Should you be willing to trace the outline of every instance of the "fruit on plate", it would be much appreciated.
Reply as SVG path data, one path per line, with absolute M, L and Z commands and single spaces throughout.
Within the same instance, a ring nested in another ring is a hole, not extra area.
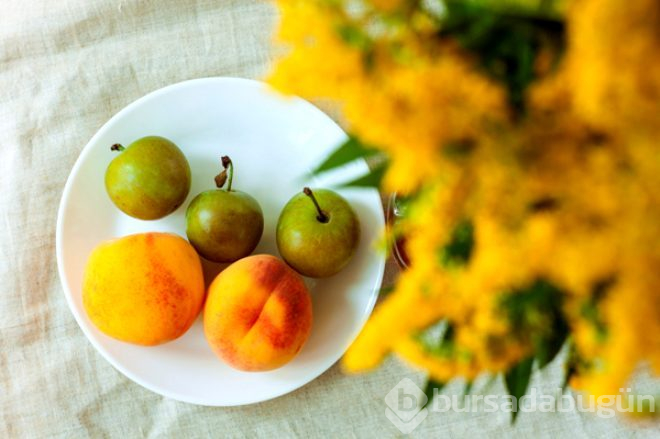
M 232 183 L 234 170 L 232 161 L 226 156 L 222 156 L 221 162 L 224 169 L 215 179 L 217 189 L 209 190 L 201 193 L 194 198 L 188 207 L 186 213 L 186 233 L 190 242 L 203 257 L 214 262 L 233 262 L 252 253 L 262 236 L 264 223 L 263 214 L 259 204 L 250 194 L 232 189 Z M 227 190 L 221 189 L 227 181 Z
M 244 371 L 266 371 L 281 367 L 296 356 L 309 336 L 312 323 L 312 307 L 310 295 L 301 277 L 282 261 L 272 255 L 255 255 L 240 260 L 232 264 L 219 274 L 209 287 L 207 300 L 204 309 L 204 331 L 209 344 L 217 356 L 236 369 Z
M 201 311 L 205 295 L 203 273 L 199 256 L 185 239 L 171 233 L 142 233 L 107 241 L 97 246 L 89 257 L 84 275 L 82 292 L 83 305 L 91 322 L 105 334 L 119 340 L 140 345 L 157 345 L 177 338 L 187 331 Z
M 185 201 L 191 186 L 191 173 L 189 165 L 182 151 L 170 140 L 156 136 L 148 136 L 137 140 L 125 148 L 118 143 L 111 146 L 112 151 L 119 151 L 119 155 L 112 160 L 106 171 L 105 184 L 107 192 L 114 204 L 125 213 L 133 217 L 144 220 L 159 219 L 173 212 Z
M 295 196 L 286 204 L 279 217 L 276 232 L 276 239 L 279 252 L 287 263 L 302 275 L 317 278 L 327 277 L 337 273 L 346 266 L 356 251 L 360 237 L 360 225 L 357 215 L 348 202 L 340 195 L 333 191 L 325 189 L 317 189 L 313 191 L 306 186 L 303 191 Z

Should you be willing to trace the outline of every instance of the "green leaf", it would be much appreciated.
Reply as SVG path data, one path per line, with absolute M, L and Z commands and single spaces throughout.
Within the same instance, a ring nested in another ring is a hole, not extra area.
M 469 261 L 474 245 L 474 228 L 471 221 L 462 221 L 454 228 L 450 240 L 440 251 L 439 255 L 441 264 L 446 267 L 464 265 Z
M 470 395 L 473 385 L 473 381 L 469 380 L 467 380 L 465 384 L 463 395 L 466 396 Z
M 466 380 L 463 392 L 463 399 L 462 397 L 461 407 L 465 407 L 466 403 L 468 403 L 468 396 L 471 395 L 471 391 L 473 386 L 473 381 L 469 380 Z
M 435 395 L 435 389 L 437 389 L 437 393 L 440 393 L 446 384 L 446 383 L 433 380 L 432 378 L 428 378 L 425 388 L 424 392 L 428 399 L 426 403 L 422 408 L 426 407 L 426 406 L 430 405 Z
M 345 24 L 337 27 L 337 32 L 342 40 L 348 45 L 356 48 L 362 50 L 366 50 L 370 48 L 372 44 L 371 40 L 367 34 L 361 29 L 355 25 Z
M 371 147 L 364 145 L 360 140 L 355 137 L 350 137 L 349 139 L 331 153 L 313 172 L 315 174 L 321 173 L 341 166 L 358 159 L 370 157 L 379 154 L 379 151 Z
M 495 2 L 481 2 L 457 0 L 445 0 L 446 12 L 442 19 L 440 36 L 454 38 L 466 49 L 474 54 L 479 60 L 484 72 L 503 84 L 509 92 L 509 100 L 513 108 L 521 113 L 524 109 L 525 90 L 535 78 L 534 61 L 539 51 L 545 48 L 552 48 L 556 58 L 560 57 L 565 41 L 565 27 L 562 20 L 547 14 L 542 10 L 537 10 L 532 14 L 522 10 L 503 6 L 497 7 Z
M 552 335 L 552 337 L 546 338 L 539 342 L 536 348 L 536 359 L 539 365 L 539 369 L 542 369 L 554 360 L 564 344 L 568 335 L 568 327 L 564 324 L 555 329 Z
M 562 311 L 563 293 L 551 283 L 540 277 L 528 286 L 510 291 L 504 296 L 501 305 L 513 327 L 515 333 L 531 342 L 534 348 L 535 355 L 539 362 L 539 367 L 544 367 L 553 360 L 561 349 L 569 333 L 569 328 Z
M 548 337 L 543 337 L 540 341 L 536 343 L 536 358 L 540 369 L 542 369 L 550 363 L 554 359 L 561 349 L 565 342 L 569 334 L 569 328 L 563 318 L 556 320 L 553 326 L 554 329 Z
M 387 163 L 381 163 L 372 169 L 365 175 L 354 180 L 348 182 L 341 185 L 343 187 L 368 187 L 379 188 L 381 184 L 383 178 L 387 169 Z
M 395 288 L 394 285 L 389 285 L 391 286 L 385 286 L 380 288 L 379 293 L 380 296 L 384 297 L 390 294 L 394 291 Z
M 455 342 L 454 344 L 455 333 L 454 326 L 445 320 L 442 320 L 431 325 L 416 335 L 416 337 L 425 351 L 432 355 L 435 355 L 442 358 L 446 358 L 450 357 L 454 354 Z
M 564 366 L 564 377 L 562 382 L 561 387 L 562 392 L 566 390 L 570 381 L 570 379 L 574 376 L 577 371 L 577 366 L 575 361 L 569 359 Z
M 599 305 L 610 289 L 616 282 L 615 277 L 607 277 L 595 283 L 592 289 L 592 295 L 587 299 L 583 303 L 580 310 L 581 316 L 591 323 L 595 327 L 597 338 L 602 343 L 607 337 L 608 333 L 608 329 L 600 314 Z
M 508 394 L 516 398 L 517 402 L 519 403 L 521 397 L 526 394 L 532 371 L 533 357 L 528 357 L 509 370 L 505 375 L 505 382 Z M 516 419 L 519 407 L 516 406 L 516 410 L 512 412 L 512 423 L 514 423 Z
M 562 392 L 566 390 L 572 377 L 577 374 L 579 369 L 590 369 L 590 362 L 585 359 L 581 358 L 571 337 L 567 340 L 568 348 L 568 353 L 567 358 L 563 366 L 564 371 L 564 375 L 561 387 Z

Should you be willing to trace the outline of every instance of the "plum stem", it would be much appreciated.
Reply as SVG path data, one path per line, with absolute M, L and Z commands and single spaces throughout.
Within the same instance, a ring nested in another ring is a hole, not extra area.
M 233 164 L 228 156 L 221 156 L 221 163 L 224 169 L 215 178 L 215 182 L 218 189 L 222 188 L 227 180 L 229 175 L 229 183 L 227 189 L 228 192 L 231 191 L 231 188 L 233 176 Z
M 327 223 L 329 219 L 328 215 L 322 210 L 317 201 L 312 191 L 309 187 L 305 187 L 303 190 L 304 194 L 310 197 L 316 208 L 318 213 L 317 218 L 317 220 L 321 222 L 322 223 Z
M 120 151 L 120 152 L 125 150 L 125 147 L 118 143 L 114 144 L 110 147 L 111 151 Z
M 221 159 L 223 167 L 227 170 L 228 174 L 228 182 L 227 191 L 230 192 L 232 187 L 233 176 L 234 170 L 233 164 L 231 160 L 228 156 L 223 156 Z

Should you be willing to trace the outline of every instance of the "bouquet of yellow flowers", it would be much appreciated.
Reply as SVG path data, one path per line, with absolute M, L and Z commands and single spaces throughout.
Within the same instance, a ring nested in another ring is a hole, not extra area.
M 482 372 L 503 373 L 511 394 L 524 394 L 534 361 L 542 368 L 567 344 L 566 380 L 573 387 L 595 395 L 618 394 L 637 365 L 643 361 L 660 374 L 660 50 L 660 2 L 653 0 L 626 2 L 619 0 L 278 0 L 283 19 L 277 36 L 288 48 L 269 80 L 279 89 L 311 98 L 330 98 L 339 101 L 352 138 L 332 155 L 329 167 L 361 157 L 379 157 L 371 173 L 350 184 L 380 186 L 383 191 L 395 192 L 405 205 L 405 217 L 389 234 L 405 235 L 410 264 L 342 360 L 349 372 L 374 368 L 390 351 L 428 371 L 431 386 L 437 387 L 457 376 L 470 381 Z

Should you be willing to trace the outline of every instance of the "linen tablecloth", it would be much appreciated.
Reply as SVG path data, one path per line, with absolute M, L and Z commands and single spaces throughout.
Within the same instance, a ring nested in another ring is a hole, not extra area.
M 103 359 L 88 342 L 69 311 L 58 278 L 55 254 L 55 229 L 57 209 L 66 179 L 85 142 L 117 111 L 150 91 L 187 79 L 214 76 L 263 77 L 273 62 L 271 35 L 278 18 L 274 4 L 265 1 L 95 0 L 0 0 L 0 438 L 27 437 L 322 437 L 389 437 L 401 434 L 385 416 L 385 395 L 404 377 L 422 387 L 425 376 L 392 358 L 370 375 L 344 376 L 337 364 L 316 380 L 291 394 L 260 404 L 231 408 L 198 407 L 161 397 L 128 380 Z M 507 413 L 431 413 L 412 434 L 416 436 L 557 437 L 603 437 L 654 436 L 658 426 L 632 427 L 625 418 L 600 419 L 589 413 L 520 413 L 515 427 L 510 427 Z M 534 376 L 533 386 L 555 388 L 561 380 L 561 366 L 557 364 Z M 489 383 L 479 379 L 471 392 L 502 394 L 501 379 Z M 444 393 L 459 393 L 464 385 L 459 381 L 449 386 Z M 385 280 L 390 283 L 396 272 L 391 262 Z

